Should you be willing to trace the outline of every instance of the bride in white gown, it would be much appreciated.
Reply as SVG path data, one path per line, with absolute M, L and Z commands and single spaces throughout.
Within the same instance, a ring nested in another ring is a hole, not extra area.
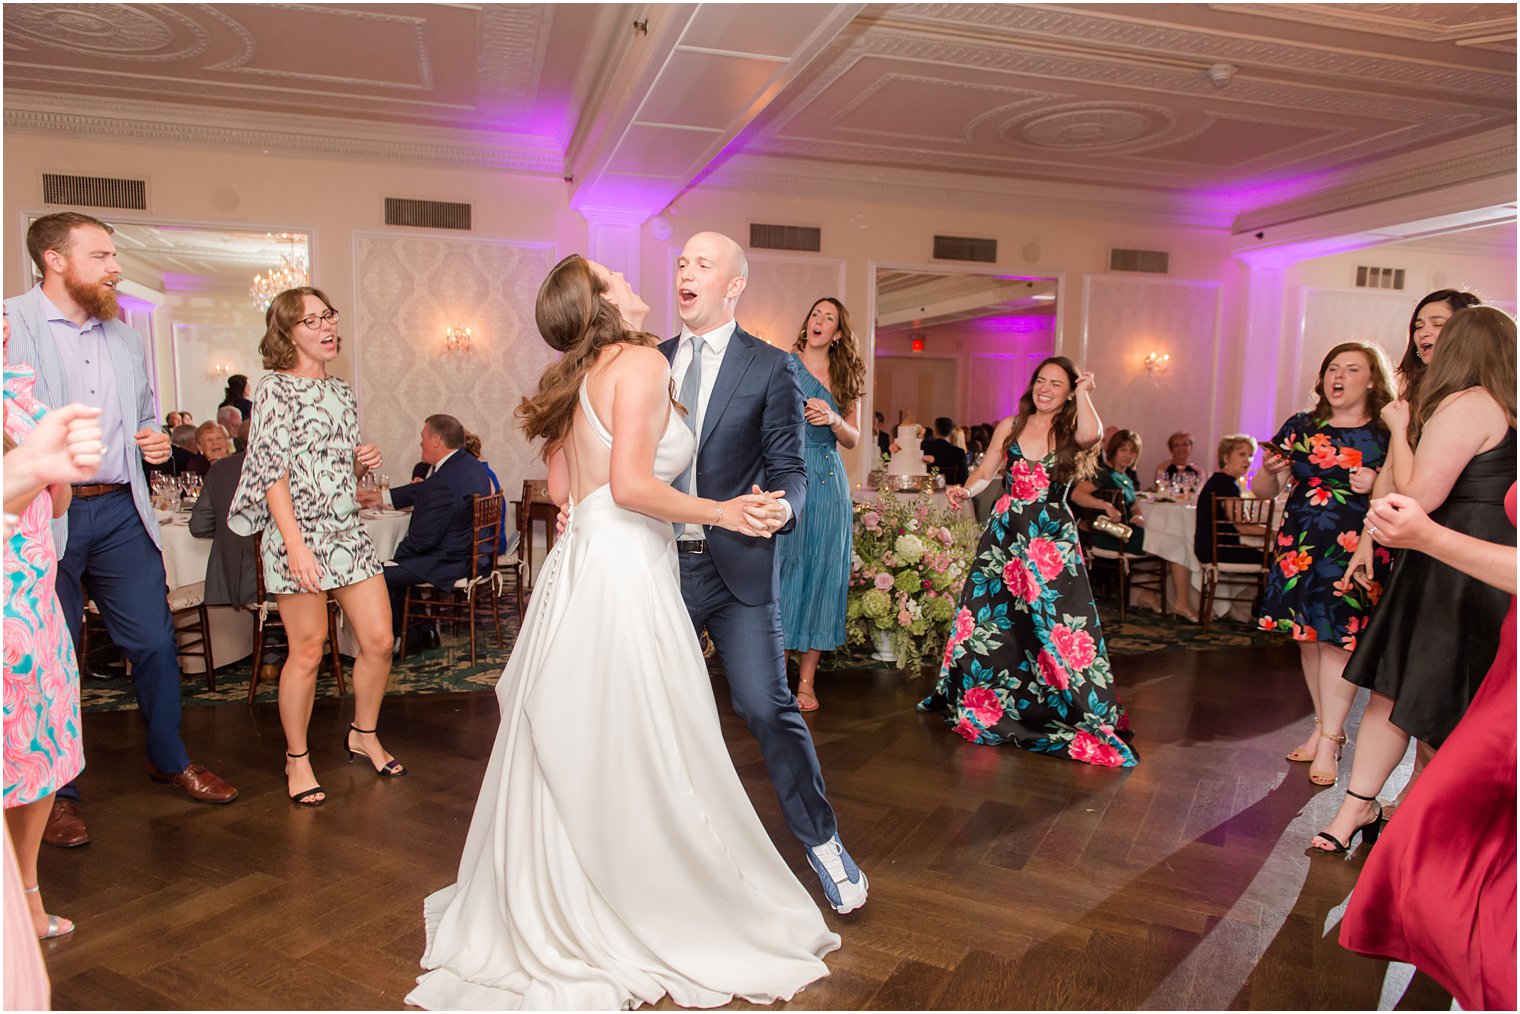
M 672 522 L 714 524 L 752 535 L 745 519 L 777 509 L 767 494 L 720 503 L 679 493 L 668 485 L 691 461 L 695 440 L 671 400 L 668 362 L 637 329 L 647 309 L 620 276 L 573 254 L 553 269 L 539 292 L 536 321 L 547 343 L 566 354 L 542 378 L 538 395 L 518 409 L 528 436 L 547 438 L 551 490 L 569 491 L 570 523 L 543 565 L 514 650 L 496 689 L 502 718 L 454 883 L 425 899 L 426 948 L 422 975 L 406 1002 L 430 1009 L 624 1009 L 669 996 L 683 1007 L 713 1007 L 739 997 L 759 1004 L 787 998 L 828 973 L 821 957 L 839 946 L 810 896 L 780 857 L 748 800 L 724 745 L 707 669 L 680 594 Z

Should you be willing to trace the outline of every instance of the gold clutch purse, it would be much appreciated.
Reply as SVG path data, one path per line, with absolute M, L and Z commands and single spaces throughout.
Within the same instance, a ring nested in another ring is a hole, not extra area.
M 1122 544 L 1128 542 L 1133 534 L 1133 528 L 1129 525 L 1115 521 L 1104 515 L 1096 518 L 1091 522 L 1092 530 L 1106 534 L 1112 537 Z

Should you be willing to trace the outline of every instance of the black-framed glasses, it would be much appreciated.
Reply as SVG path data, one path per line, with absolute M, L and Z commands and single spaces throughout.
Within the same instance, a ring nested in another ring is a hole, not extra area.
M 318 330 L 323 322 L 335 324 L 339 321 L 339 312 L 335 309 L 330 308 L 325 312 L 319 315 L 310 315 L 298 321 L 310 330 Z

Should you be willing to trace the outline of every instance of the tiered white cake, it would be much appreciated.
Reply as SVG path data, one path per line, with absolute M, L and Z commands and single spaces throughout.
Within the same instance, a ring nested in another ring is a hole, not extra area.
M 896 441 L 899 449 L 891 455 L 887 470 L 888 475 L 903 475 L 918 476 L 927 475 L 928 469 L 924 462 L 918 425 L 910 423 L 898 426 Z

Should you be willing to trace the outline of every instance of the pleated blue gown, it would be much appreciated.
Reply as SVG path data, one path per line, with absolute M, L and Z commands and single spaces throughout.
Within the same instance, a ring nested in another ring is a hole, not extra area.
M 805 424 L 804 454 L 809 480 L 806 506 L 793 531 L 780 537 L 781 609 L 784 645 L 789 650 L 835 650 L 846 641 L 845 619 L 852 552 L 853 512 L 849 481 L 831 428 Z M 823 398 L 839 413 L 839 407 L 831 392 L 808 371 L 798 356 L 797 373 L 804 398 Z

